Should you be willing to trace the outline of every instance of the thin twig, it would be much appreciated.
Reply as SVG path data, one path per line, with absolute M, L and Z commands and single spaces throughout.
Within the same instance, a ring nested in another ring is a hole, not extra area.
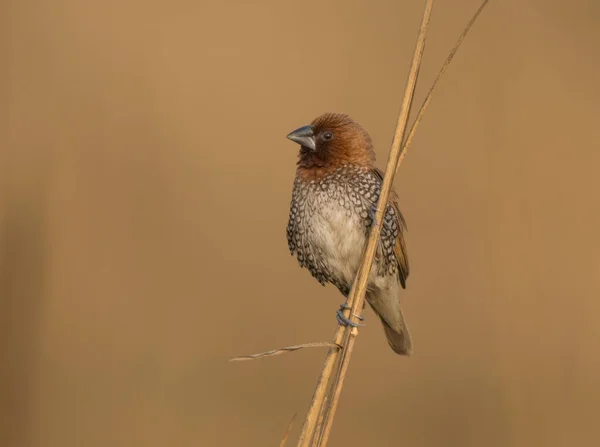
M 326 397 L 326 393 L 340 349 L 333 348 L 328 351 L 320 376 L 318 380 L 312 400 L 303 425 L 302 431 L 298 440 L 297 447 L 309 447 L 314 436 L 320 413 Z M 334 344 L 340 347 L 344 336 L 344 328 L 338 325 L 334 338 Z
M 312 342 L 303 344 L 290 346 L 260 353 L 250 355 L 240 356 L 233 358 L 228 361 L 232 362 L 237 361 L 242 361 L 253 360 L 271 356 L 279 355 L 284 353 L 291 352 L 301 349 L 306 348 L 324 347 L 328 347 L 336 350 L 340 349 L 341 346 L 331 342 Z
M 312 443 L 312 447 L 318 447 L 320 442 L 321 437 L 320 436 L 327 407 L 328 400 L 328 396 L 326 396 L 323 403 L 323 408 L 322 408 L 318 418 Z
M 366 287 L 366 281 L 372 262 L 383 219 L 383 210 L 387 202 L 393 176 L 389 176 L 390 170 L 395 174 L 397 162 L 390 153 L 388 165 L 381 190 L 378 204 L 375 215 L 375 224 L 372 228 L 367 245 L 363 254 L 362 261 L 346 303 L 352 310 L 345 309 L 344 313 L 347 318 L 355 318 L 354 315 L 360 315 Z M 340 350 L 330 350 L 326 358 L 298 442 L 297 447 L 309 447 L 312 437 L 324 438 L 319 434 L 314 432 L 320 412 L 325 412 L 326 420 L 324 430 L 331 426 L 327 421 L 331 412 L 331 406 L 327 412 L 323 406 L 326 393 Z M 413 66 L 409 76 L 397 127 L 392 146 L 392 151 L 398 152 L 403 138 L 414 90 L 414 86 L 418 72 L 418 67 L 414 63 L 419 45 L 417 45 L 413 59 Z M 346 346 L 343 342 L 345 337 L 345 327 L 338 326 L 334 338 L 334 344 Z M 427 5 L 424 16 L 428 19 L 431 8 L 430 4 L 434 0 L 427 0 Z M 356 292 L 362 288 L 362 297 Z M 361 277 L 364 283 L 360 287 Z M 422 29 L 419 34 L 419 39 L 422 33 Z M 331 404 L 335 404 L 332 399 Z
M 405 155 L 407 150 L 411 143 L 417 128 L 431 99 L 432 94 L 463 41 L 489 0 L 484 0 L 466 26 L 456 42 L 447 58 L 438 73 L 423 102 L 413 124 L 404 141 L 398 155 L 398 161 L 393 174 L 395 174 Z M 334 414 L 339 401 L 339 397 L 349 362 L 348 356 L 352 351 L 356 335 L 359 333 L 355 327 L 347 331 L 343 346 L 342 356 L 336 377 L 332 389 L 333 397 L 327 413 L 326 425 L 322 429 L 323 431 L 320 437 L 321 441 L 313 447 L 325 447 L 328 439 Z M 356 312 L 358 306 L 353 306 L 352 314 Z M 394 143 L 390 155 L 390 159 L 394 151 Z M 386 176 L 388 176 L 389 171 L 386 171 Z M 352 299 L 352 292 L 350 296 Z
M 399 166 L 406 155 L 407 150 L 411 143 L 417 128 L 428 106 L 432 96 L 432 94 L 441 78 L 442 78 L 446 70 L 466 36 L 469 32 L 482 11 L 489 1 L 490 0 L 483 0 L 482 4 L 473 15 L 456 42 L 444 63 L 440 69 L 425 98 L 418 112 L 414 122 L 407 136 L 404 141 L 402 151 L 399 162 Z
M 297 414 L 298 413 L 294 413 L 288 425 L 288 427 L 280 444 L 280 447 L 285 447 L 288 438 L 291 431 L 294 420 L 296 418 Z
M 357 320 L 364 303 L 368 279 L 371 268 L 375 255 L 383 222 L 383 218 L 388 202 L 388 198 L 399 163 L 406 129 L 425 45 L 426 37 L 434 0 L 427 0 L 425 6 L 422 20 L 407 81 L 404 95 L 397 124 L 375 213 L 375 222 L 372 226 L 359 269 L 355 277 L 349 297 L 352 302 L 352 309 L 349 317 Z M 347 326 L 344 347 L 340 361 L 339 375 L 334 382 L 329 410 L 327 411 L 319 446 L 326 447 L 336 411 L 358 331 L 357 327 Z

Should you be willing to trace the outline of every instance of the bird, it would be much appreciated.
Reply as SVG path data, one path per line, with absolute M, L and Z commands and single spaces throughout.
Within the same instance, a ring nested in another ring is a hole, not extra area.
M 324 113 L 313 120 L 311 124 L 302 126 L 287 135 L 288 139 L 300 145 L 287 226 L 287 238 L 290 254 L 295 255 L 300 266 L 307 269 L 321 285 L 332 284 L 347 298 L 360 263 L 371 226 L 374 222 L 375 212 L 383 180 L 383 172 L 375 167 L 375 153 L 372 139 L 366 131 L 348 115 L 340 113 Z M 406 222 L 399 208 L 397 193 L 392 189 L 385 210 L 380 238 L 367 284 L 366 301 L 381 321 L 389 345 L 396 354 L 408 356 L 413 352 L 412 338 L 400 305 L 400 290 L 406 288 L 409 266 L 405 241 Z M 361 325 L 346 318 L 342 311 L 347 308 L 343 303 L 335 314 L 340 325 Z

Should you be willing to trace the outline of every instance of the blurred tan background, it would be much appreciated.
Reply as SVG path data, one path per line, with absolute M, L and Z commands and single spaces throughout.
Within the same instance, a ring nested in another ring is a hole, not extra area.
M 379 166 L 384 168 L 424 1 L 172 1 L 6 0 L 1 4 L 0 273 L 0 445 L 7 447 L 144 446 L 278 446 L 292 413 L 305 414 L 325 352 L 318 349 L 255 362 L 229 364 L 230 357 L 297 343 L 331 339 L 335 325 L 334 311 L 342 299 L 333 287 L 321 288 L 288 252 L 285 232 L 297 147 L 284 136 L 324 111 L 348 112 L 370 132 L 377 145 Z M 600 366 L 600 255 L 599 251 L 600 85 L 600 4 L 595 0 L 493 0 L 469 36 L 439 88 L 396 181 L 409 230 L 407 239 L 412 270 L 403 300 L 416 342 L 416 353 L 410 360 L 393 355 L 371 311 L 358 341 L 330 446 L 586 446 L 599 444 Z M 418 103 L 479 0 L 437 1 L 416 99 Z

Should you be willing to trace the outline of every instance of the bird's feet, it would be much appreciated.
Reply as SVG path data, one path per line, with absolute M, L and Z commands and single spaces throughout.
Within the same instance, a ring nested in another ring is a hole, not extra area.
M 345 302 L 339 306 L 341 307 L 336 311 L 336 319 L 339 325 L 343 326 L 360 327 L 366 326 L 365 324 L 355 323 L 345 316 L 343 312 L 344 310 L 351 309 Z M 364 317 L 354 314 L 353 315 L 361 321 L 364 321 Z

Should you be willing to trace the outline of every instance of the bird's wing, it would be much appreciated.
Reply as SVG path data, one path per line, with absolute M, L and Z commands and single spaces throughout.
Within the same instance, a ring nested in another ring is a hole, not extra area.
M 404 238 L 404 233 L 407 229 L 406 222 L 399 208 L 397 193 L 392 188 L 387 205 L 393 207 L 395 216 L 395 222 L 398 228 L 398 234 L 395 241 L 394 251 L 398 264 L 398 272 L 400 281 L 403 288 L 406 286 L 406 280 L 409 274 L 409 264 L 406 246 Z M 383 182 L 384 173 L 375 167 L 374 172 L 379 179 Z M 386 221 L 384 218 L 384 226 Z

